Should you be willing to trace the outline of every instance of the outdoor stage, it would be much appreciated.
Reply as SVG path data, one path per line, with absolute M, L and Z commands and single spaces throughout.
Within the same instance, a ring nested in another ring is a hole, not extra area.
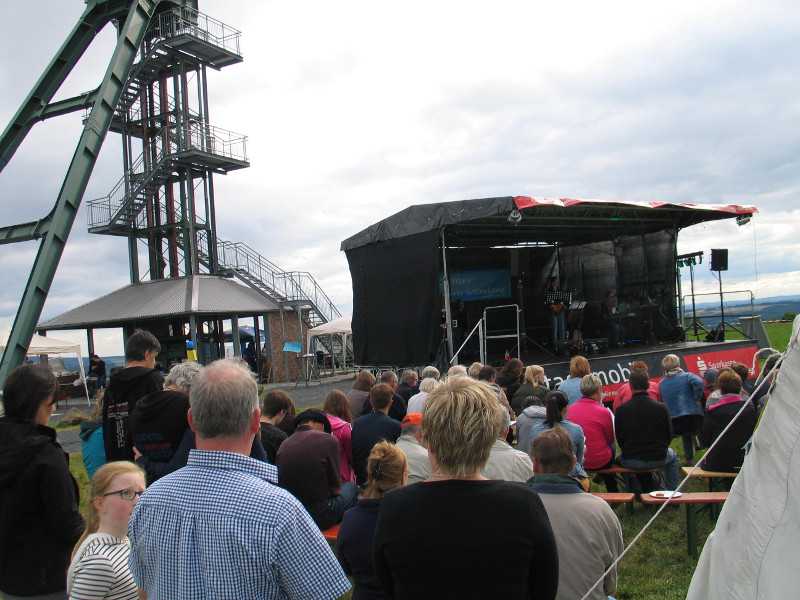
M 356 365 L 408 366 L 466 364 L 476 360 L 497 366 L 508 356 L 520 356 L 526 364 L 547 364 L 548 376 L 555 378 L 566 375 L 567 352 L 589 354 L 595 371 L 621 372 L 633 358 L 652 357 L 653 368 L 663 355 L 672 352 L 683 356 L 688 365 L 698 355 L 708 362 L 741 347 L 742 343 L 719 344 L 687 343 L 679 320 L 677 238 L 681 228 L 722 219 L 749 219 L 756 211 L 755 207 L 539 198 L 516 196 L 410 206 L 348 238 L 341 246 L 347 257 L 353 284 L 352 332 Z M 553 345 L 553 304 L 564 305 L 567 344 Z M 554 301 L 551 292 L 554 284 L 563 301 Z M 750 364 L 744 354 L 737 361 Z

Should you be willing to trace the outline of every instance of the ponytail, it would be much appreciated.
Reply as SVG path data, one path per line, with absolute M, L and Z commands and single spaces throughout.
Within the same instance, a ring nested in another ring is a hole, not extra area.
M 367 482 L 364 497 L 377 499 L 383 497 L 385 493 L 403 485 L 403 481 L 407 463 L 405 453 L 395 445 L 386 441 L 381 441 L 374 445 L 367 462 Z
M 560 391 L 549 391 L 545 397 L 546 417 L 544 423 L 550 427 L 554 427 L 555 425 L 563 420 L 562 413 L 563 409 L 568 405 L 568 400 L 566 395 Z

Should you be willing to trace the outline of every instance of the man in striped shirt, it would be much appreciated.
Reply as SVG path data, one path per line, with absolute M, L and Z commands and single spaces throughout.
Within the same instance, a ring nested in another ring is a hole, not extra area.
M 132 545 L 130 565 L 134 579 L 150 600 L 162 598 L 196 598 L 331 599 L 340 597 L 350 585 L 323 536 L 301 504 L 290 494 L 277 486 L 277 471 L 274 466 L 248 458 L 252 441 L 259 429 L 260 417 L 256 384 L 246 367 L 237 361 L 220 360 L 204 368 L 196 378 L 190 394 L 189 424 L 196 435 L 197 449 L 191 451 L 187 466 L 159 480 L 148 489 L 135 508 L 129 527 L 129 536 Z

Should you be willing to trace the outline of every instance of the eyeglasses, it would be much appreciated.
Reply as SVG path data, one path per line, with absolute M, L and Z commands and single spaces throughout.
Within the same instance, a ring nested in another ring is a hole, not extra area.
M 145 492 L 141 491 L 137 491 L 130 488 L 119 490 L 102 494 L 103 497 L 114 495 L 118 495 L 125 500 L 132 501 L 139 498 Z

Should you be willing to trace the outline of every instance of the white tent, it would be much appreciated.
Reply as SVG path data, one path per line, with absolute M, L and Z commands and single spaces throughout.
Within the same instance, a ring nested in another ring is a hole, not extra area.
M 332 339 L 335 334 L 341 337 L 342 347 L 342 365 L 346 369 L 346 352 L 347 336 L 352 335 L 351 322 L 351 317 L 348 316 L 333 320 L 308 330 L 308 342 L 307 347 L 311 349 L 311 341 L 313 337 L 330 336 L 331 342 L 331 350 L 333 347 Z M 335 360 L 331 360 L 334 372 L 335 372 Z
M 724 505 L 714 531 L 707 540 L 689 588 L 687 600 L 763 600 L 796 597 L 800 584 L 800 504 L 800 404 L 797 397 L 800 386 L 800 342 L 798 336 L 800 317 L 796 317 L 789 345 L 767 405 L 753 439 L 752 447 Z
M 27 352 L 28 355 L 40 355 L 63 354 L 75 355 L 77 357 L 80 374 L 80 380 L 83 385 L 87 400 L 89 402 L 89 395 L 86 380 L 80 344 L 74 342 L 61 340 L 34 334 Z M 0 353 L 4 352 L 7 341 L 7 337 L 0 345 Z

